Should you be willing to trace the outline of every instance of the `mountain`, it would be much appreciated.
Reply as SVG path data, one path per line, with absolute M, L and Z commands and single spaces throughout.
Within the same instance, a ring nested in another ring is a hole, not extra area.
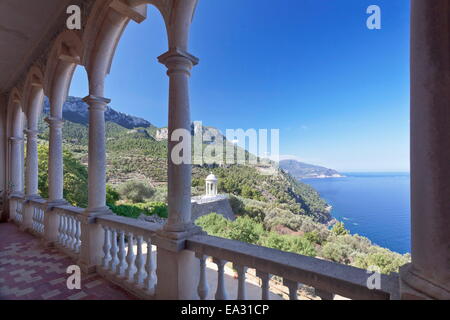
M 328 205 L 313 188 L 299 181 L 287 173 L 277 168 L 274 163 L 240 165 L 236 164 L 217 164 L 215 155 L 203 154 L 204 163 L 196 162 L 195 153 L 193 158 L 194 162 L 192 170 L 193 196 L 205 194 L 205 184 L 204 180 L 212 171 L 219 179 L 219 191 L 239 198 L 238 202 L 244 201 L 239 205 L 235 205 L 233 210 L 240 212 L 247 210 L 256 216 L 263 217 L 266 212 L 295 215 L 305 215 L 320 223 L 326 223 L 332 220 Z M 118 112 L 108 107 L 106 125 L 107 184 L 117 187 L 129 180 L 137 180 L 144 181 L 154 186 L 163 201 L 167 191 L 167 128 L 157 128 L 148 121 Z M 87 123 L 88 111 L 87 106 L 80 98 L 70 97 L 64 107 L 63 112 L 65 120 L 63 131 L 64 148 L 72 153 L 82 164 L 87 165 L 88 137 L 88 128 Z M 192 123 L 192 133 L 201 134 L 203 138 L 202 148 L 206 151 L 207 146 L 224 143 L 224 147 L 229 143 L 217 129 Z M 49 137 L 48 127 L 41 118 L 39 125 L 40 132 L 39 138 L 44 141 L 48 141 Z M 44 111 L 48 113 L 49 109 L 47 101 Z M 246 152 L 246 158 L 254 155 Z
M 292 159 L 290 160 L 284 160 L 280 161 L 279 166 L 285 171 L 294 177 L 298 179 L 315 178 L 333 178 L 344 177 L 340 173 L 335 170 L 319 166 L 309 164 L 301 162 Z
M 88 125 L 88 106 L 81 98 L 69 96 L 63 106 L 63 118 L 68 121 L 84 125 Z M 123 127 L 128 129 L 143 128 L 149 128 L 154 126 L 150 122 L 144 119 L 126 114 L 115 110 L 108 105 L 105 112 L 105 120 L 108 122 L 113 122 Z M 48 115 L 50 111 L 50 106 L 48 98 L 45 98 L 43 112 Z

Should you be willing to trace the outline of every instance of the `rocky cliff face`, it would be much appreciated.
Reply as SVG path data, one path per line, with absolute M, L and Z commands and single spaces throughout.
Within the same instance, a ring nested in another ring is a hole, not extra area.
M 63 107 L 63 115 L 64 119 L 77 123 L 84 124 L 84 125 L 88 124 L 88 106 L 81 98 L 73 97 L 68 97 Z M 151 123 L 144 119 L 126 114 L 115 110 L 108 105 L 105 112 L 105 120 L 118 124 L 128 129 L 132 129 L 141 127 L 146 128 L 153 126 Z M 49 114 L 50 108 L 49 100 L 46 98 L 44 102 L 44 113 Z

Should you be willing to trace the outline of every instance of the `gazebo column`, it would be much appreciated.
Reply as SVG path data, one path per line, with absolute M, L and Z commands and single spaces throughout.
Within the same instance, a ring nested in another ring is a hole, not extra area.
M 25 204 L 23 210 L 23 221 L 22 228 L 25 230 L 30 229 L 32 225 L 33 207 L 26 204 L 26 200 L 31 200 L 39 197 L 38 192 L 38 146 L 37 139 L 38 131 L 34 129 L 23 130 L 27 137 L 26 159 L 25 178 Z
M 88 207 L 81 218 L 81 238 L 82 244 L 79 264 L 83 271 L 88 272 L 94 272 L 96 267 L 100 261 L 102 253 L 103 239 L 103 230 L 99 225 L 95 223 L 95 218 L 100 215 L 111 214 L 110 210 L 106 205 L 106 149 L 105 126 L 105 114 L 106 106 L 111 100 L 91 94 L 83 99 L 89 106 L 89 132 L 88 167 Z
M 412 235 L 412 263 L 403 267 L 401 271 L 401 298 L 406 299 L 450 299 L 450 169 L 450 14 L 450 4 L 448 0 L 412 0 L 411 31 L 411 190 L 412 204 L 411 213 Z
M 191 127 L 189 97 L 189 82 L 190 72 L 193 66 L 198 63 L 198 59 L 179 49 L 170 49 L 168 52 L 159 57 L 159 61 L 167 66 L 169 79 L 169 108 L 168 131 L 168 220 L 163 229 L 159 234 L 157 268 L 158 282 L 156 292 L 157 299 L 198 299 L 197 293 L 199 262 L 195 257 L 193 252 L 184 250 L 184 242 L 187 237 L 200 231 L 191 221 Z M 179 156 L 178 152 L 172 154 L 176 145 L 183 144 L 183 154 L 188 154 L 189 163 L 180 163 L 174 157 Z M 173 135 L 175 131 L 183 133 L 183 138 L 179 140 L 179 136 L 174 139 Z

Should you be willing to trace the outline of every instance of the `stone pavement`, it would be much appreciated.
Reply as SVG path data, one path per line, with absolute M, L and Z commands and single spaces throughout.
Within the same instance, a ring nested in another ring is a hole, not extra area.
M 108 282 L 96 274 L 87 275 L 81 274 L 81 290 L 68 290 L 66 283 L 67 279 L 70 275 L 66 273 L 67 266 L 76 264 L 73 260 L 61 253 L 57 249 L 45 247 L 40 239 L 19 230 L 17 226 L 11 223 L 0 223 L 0 300 L 128 300 L 136 298 L 118 287 Z

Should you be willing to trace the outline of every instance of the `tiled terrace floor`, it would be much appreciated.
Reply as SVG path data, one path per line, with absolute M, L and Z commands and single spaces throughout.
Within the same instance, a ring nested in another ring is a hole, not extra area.
M 71 290 L 67 288 L 66 282 L 70 274 L 66 273 L 67 267 L 75 264 L 74 261 L 53 248 L 47 248 L 42 244 L 40 239 L 19 230 L 17 226 L 11 223 L 0 223 L 0 300 L 101 300 L 129 300 L 135 298 L 120 288 L 108 282 L 96 274 L 81 276 L 81 290 Z

